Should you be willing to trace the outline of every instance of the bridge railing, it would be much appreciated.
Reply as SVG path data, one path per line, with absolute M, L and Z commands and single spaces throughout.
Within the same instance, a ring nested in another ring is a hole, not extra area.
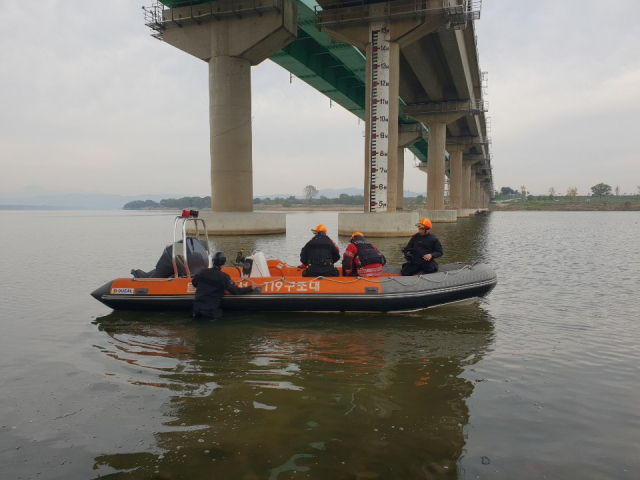
M 448 28 L 455 29 L 462 29 L 466 28 L 468 22 L 480 19 L 482 0 L 444 0 L 444 6 L 445 14 L 449 20 Z
M 164 27 L 162 24 L 162 12 L 164 8 L 163 4 L 156 0 L 148 7 L 142 6 L 144 21 L 145 25 L 150 28 L 152 32 L 151 35 L 159 40 L 163 40 L 162 34 Z
M 282 11 L 284 7 L 283 0 L 225 0 L 203 3 L 197 0 L 181 2 L 179 6 L 167 7 L 158 0 L 154 0 L 150 7 L 143 7 L 143 12 L 145 23 L 152 31 L 152 36 L 162 40 L 162 33 L 167 27 L 176 26 L 180 27 L 185 24 L 192 23 L 199 23 L 225 17 L 241 17 L 245 15 L 260 15 L 266 12 Z
M 473 146 L 490 145 L 491 141 L 490 137 L 484 136 L 479 136 L 475 137 L 469 136 L 464 136 L 460 137 L 447 137 L 446 144 L 465 145 L 475 145 Z
M 480 18 L 481 0 L 389 0 L 385 1 L 375 0 L 353 0 L 351 1 L 315 7 L 317 26 L 335 26 L 346 23 L 363 23 L 378 20 L 407 17 L 417 17 L 429 15 L 441 15 L 444 19 L 443 24 L 444 28 L 464 28 L 468 21 Z
M 408 115 L 415 114 L 446 113 L 461 113 L 465 112 L 470 115 L 474 115 L 488 111 L 488 102 L 481 100 L 464 100 L 460 101 L 434 102 L 420 103 L 408 105 L 404 108 L 404 113 Z

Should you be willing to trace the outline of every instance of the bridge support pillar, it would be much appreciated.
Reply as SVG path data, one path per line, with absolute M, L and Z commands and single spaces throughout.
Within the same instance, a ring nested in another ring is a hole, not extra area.
M 463 159 L 463 153 L 474 147 L 478 147 L 489 144 L 490 140 L 486 137 L 458 136 L 458 137 L 447 137 L 447 149 L 450 154 L 450 174 L 449 179 L 450 183 L 449 208 L 458 210 L 458 217 L 467 217 L 469 214 L 468 209 L 469 199 L 470 181 L 465 170 L 465 164 L 472 165 L 466 160 L 477 159 L 483 155 L 465 155 L 466 159 Z
M 213 213 L 253 213 L 253 205 L 251 98 L 251 66 L 257 65 L 295 39 L 297 35 L 297 13 L 294 0 L 285 0 L 281 3 L 265 1 L 260 11 L 250 8 L 241 10 L 232 4 L 221 4 L 215 13 L 205 5 L 169 8 L 162 11 L 162 37 L 165 42 L 208 63 L 209 67 L 209 88 L 211 209 Z M 224 221 L 215 227 L 247 234 L 265 232 L 263 222 L 256 220 L 256 228 L 251 228 L 252 222 L 238 216 L 238 220 L 235 224 L 232 216 L 224 215 Z M 278 232 L 286 231 L 285 222 L 276 222 Z
M 403 173 L 403 165 L 399 168 L 399 158 L 403 160 L 403 153 L 399 154 L 400 144 L 398 138 L 400 48 L 406 46 L 440 27 L 446 26 L 450 21 L 449 10 L 440 7 L 439 14 L 434 14 L 435 2 L 427 2 L 416 10 L 416 5 L 392 5 L 393 2 L 373 3 L 364 3 L 360 5 L 332 8 L 318 12 L 317 23 L 330 38 L 355 46 L 366 55 L 366 85 L 364 179 L 364 212 L 383 213 L 385 218 L 403 207 L 403 182 L 399 170 Z M 398 234 L 398 229 L 394 226 L 389 229 L 391 235 Z M 408 232 L 415 232 L 414 226 L 410 224 Z
M 405 125 L 400 125 L 398 129 L 397 168 L 397 193 L 396 210 L 399 211 L 403 210 L 404 172 L 404 149 L 423 138 L 423 127 L 419 124 L 407 124 Z
M 209 93 L 210 144 L 211 164 L 210 172 L 211 190 L 211 212 L 253 212 L 252 141 L 251 110 L 251 63 L 245 59 L 226 55 L 219 55 L 209 59 Z
M 451 145 L 447 144 L 447 149 L 450 155 L 449 182 L 450 187 L 449 194 L 449 209 L 462 209 L 463 172 L 462 152 L 467 148 L 457 145 Z
M 428 150 L 427 173 L 427 210 L 444 210 L 445 152 L 447 143 L 446 132 L 446 125 L 468 115 L 478 115 L 486 110 L 485 103 L 468 100 L 450 102 L 432 102 L 421 104 L 407 105 L 404 109 L 405 115 L 427 125 L 429 143 Z
M 404 152 L 404 147 L 398 146 L 397 151 L 397 190 L 396 211 L 402 211 L 404 207 L 404 159 L 405 161 Z
M 472 167 L 470 162 L 466 161 L 462 161 L 462 171 L 463 173 L 461 195 L 462 197 L 462 203 L 461 208 L 463 212 L 466 212 L 466 215 L 463 214 L 462 216 L 468 216 L 470 212 L 468 211 L 471 209 L 470 204 L 471 180 L 471 171 Z
M 479 206 L 477 203 L 477 187 L 476 174 L 475 170 L 471 169 L 470 182 L 470 198 L 469 209 L 476 210 Z
M 427 172 L 427 198 L 426 205 L 428 210 L 444 210 L 445 176 L 446 125 L 446 123 L 434 123 L 427 123 L 427 127 L 429 134 Z
M 428 130 L 428 160 L 426 165 L 422 165 L 418 168 L 427 174 L 427 184 L 426 188 L 427 192 L 426 207 L 431 216 L 427 215 L 432 221 L 451 221 L 451 214 L 446 212 L 444 208 L 445 182 L 445 177 L 446 163 L 445 159 L 446 143 L 446 123 L 438 122 L 425 123 Z M 454 220 L 458 217 L 456 213 Z
M 486 180 L 482 182 L 482 208 L 488 208 L 490 199 L 491 197 L 491 192 L 490 183 Z

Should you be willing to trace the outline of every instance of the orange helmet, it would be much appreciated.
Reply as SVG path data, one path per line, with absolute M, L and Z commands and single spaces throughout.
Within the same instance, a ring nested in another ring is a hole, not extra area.
M 359 236 L 364 237 L 364 235 L 360 232 L 354 232 L 351 237 L 350 241 L 353 241 L 355 237 Z
M 316 234 L 320 232 L 326 233 L 327 231 L 326 227 L 322 224 L 318 224 L 312 231 L 315 235 Z
M 427 217 L 423 218 L 416 224 L 416 227 L 421 228 L 425 228 L 429 229 L 432 228 L 432 223 Z

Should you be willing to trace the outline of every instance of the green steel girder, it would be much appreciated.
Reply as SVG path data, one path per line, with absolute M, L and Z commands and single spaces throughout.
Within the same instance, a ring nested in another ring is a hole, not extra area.
M 298 38 L 286 47 L 274 55 L 270 59 L 364 121 L 366 94 L 365 78 L 366 74 L 366 58 L 354 47 L 341 43 L 332 43 L 328 37 L 316 29 L 314 6 L 317 2 L 310 0 L 297 0 L 298 14 Z M 425 127 L 422 139 L 408 147 L 413 154 L 423 162 L 427 161 L 428 142 Z M 400 100 L 398 124 L 417 123 L 402 114 L 404 103 Z
M 293 42 L 271 57 L 271 60 L 284 68 L 360 118 L 364 118 L 365 106 L 365 83 L 345 65 L 337 59 L 325 48 L 316 42 L 303 30 L 299 30 L 298 39 Z

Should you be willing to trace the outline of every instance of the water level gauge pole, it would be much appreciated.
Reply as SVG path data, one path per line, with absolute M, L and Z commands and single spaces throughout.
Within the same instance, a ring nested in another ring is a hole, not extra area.
M 369 212 L 386 212 L 388 204 L 387 198 L 388 188 L 389 158 L 389 142 L 390 68 L 390 51 L 389 30 L 384 22 L 372 22 L 370 26 L 371 34 L 371 83 L 369 143 L 370 147 L 370 168 L 368 173 L 370 190 L 370 199 Z

